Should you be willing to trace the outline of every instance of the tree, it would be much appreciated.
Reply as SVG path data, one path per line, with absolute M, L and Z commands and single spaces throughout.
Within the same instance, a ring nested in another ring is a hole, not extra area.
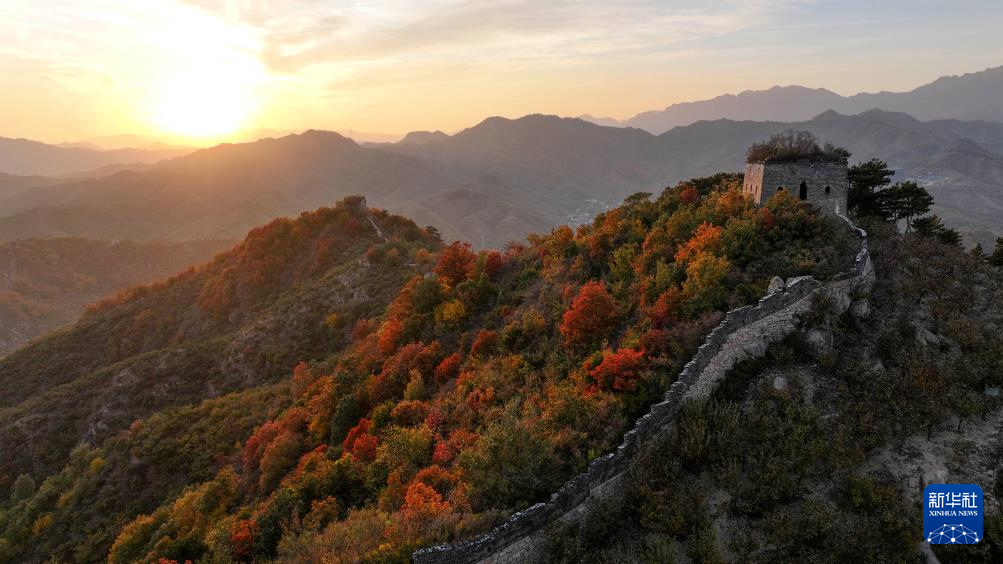
M 977 243 L 973 248 L 970 253 L 972 257 L 981 263 L 987 261 L 987 256 L 981 243 Z
M 603 353 L 602 360 L 590 371 L 589 375 L 601 389 L 617 391 L 635 391 L 638 381 L 642 378 L 646 363 L 646 359 L 643 351 L 627 348 L 622 348 L 615 352 L 607 349 Z
M 295 465 L 302 447 L 302 439 L 299 433 L 287 430 L 280 433 L 268 446 L 263 453 L 260 464 L 261 473 L 258 481 L 261 488 L 267 491 L 274 487 L 285 474 L 290 469 Z
M 860 215 L 881 215 L 877 204 L 875 191 L 890 184 L 894 171 L 888 168 L 887 163 L 878 159 L 872 160 L 852 166 L 848 172 L 850 184 L 850 189 L 848 195 L 848 207 Z
M 436 367 L 434 373 L 436 382 L 441 384 L 449 381 L 456 377 L 459 373 L 459 369 L 462 359 L 459 353 L 455 352 L 442 360 Z
M 753 144 L 747 153 L 747 162 L 763 162 L 767 161 L 780 162 L 790 161 L 802 158 L 812 158 L 832 161 L 847 158 L 851 155 L 846 149 L 828 144 L 821 148 L 816 138 L 811 132 L 790 130 L 785 132 L 773 134 L 767 141 Z
M 963 240 L 960 232 L 954 229 L 945 227 L 937 233 L 937 237 L 943 244 L 960 247 L 963 245 Z
M 727 259 L 714 256 L 705 252 L 699 252 L 686 268 L 686 279 L 682 288 L 682 294 L 687 299 L 690 312 L 694 313 L 712 310 L 723 306 L 728 292 L 724 284 L 725 279 L 731 268 L 731 264 Z
M 678 249 L 674 259 L 678 263 L 684 263 L 695 257 L 702 252 L 714 253 L 721 247 L 722 228 L 705 222 L 699 225 L 690 239 Z
M 918 235 L 929 237 L 936 236 L 944 227 L 941 220 L 937 215 L 933 214 L 933 215 L 923 217 L 916 219 L 912 222 L 912 227 Z
M 425 227 L 425 230 L 434 241 L 441 242 L 442 240 L 441 232 L 434 226 L 429 225 Z
M 919 218 L 912 221 L 911 226 L 917 234 L 926 237 L 935 237 L 944 244 L 958 246 L 962 246 L 962 235 L 956 230 L 944 226 L 939 216 L 932 214 L 932 215 Z
M 477 257 L 471 249 L 470 243 L 456 241 L 443 250 L 436 265 L 433 267 L 433 271 L 451 285 L 455 285 L 464 280 L 470 271 L 473 264 Z
M 16 502 L 24 500 L 30 497 L 34 494 L 36 488 L 36 484 L 33 478 L 27 474 L 21 474 L 16 479 L 13 486 L 11 496 L 12 501 Z
M 996 240 L 995 247 L 993 253 L 989 258 L 989 263 L 997 267 L 1003 267 L 1003 237 L 998 237 Z
M 877 198 L 881 214 L 895 222 L 906 219 L 906 232 L 910 232 L 912 218 L 923 215 L 929 212 L 934 200 L 927 190 L 912 181 L 907 182 L 897 183 L 893 186 L 878 193 Z
M 560 332 L 569 343 L 576 344 L 584 344 L 594 342 L 606 336 L 613 327 L 618 318 L 618 311 L 617 304 L 602 282 L 593 280 L 587 283 L 582 287 L 569 308 L 564 314 L 560 328 Z

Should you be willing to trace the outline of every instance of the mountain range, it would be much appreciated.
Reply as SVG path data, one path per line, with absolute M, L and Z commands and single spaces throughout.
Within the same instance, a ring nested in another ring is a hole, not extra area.
M 67 146 L 51 145 L 26 139 L 0 138 L 0 172 L 13 175 L 28 175 L 55 176 L 82 173 L 105 166 L 138 163 L 151 163 L 181 155 L 192 150 L 185 147 L 159 147 L 139 149 L 125 148 L 106 150 L 90 146 Z
M 943 119 L 1003 122 L 1003 99 L 998 94 L 1003 88 L 1003 66 L 963 75 L 942 77 L 933 82 L 906 92 L 859 93 L 851 96 L 843 96 L 824 88 L 808 88 L 801 86 L 776 86 L 767 90 L 749 90 L 736 94 L 726 94 L 707 100 L 673 104 L 662 110 L 646 111 L 622 121 L 610 118 L 581 117 L 602 125 L 636 127 L 658 134 L 680 125 L 688 125 L 698 121 L 724 118 L 738 120 L 773 121 L 804 121 L 829 109 L 848 114 L 856 114 L 872 109 L 878 109 L 907 113 L 923 121 Z
M 634 128 L 604 127 L 578 119 L 533 115 L 517 119 L 491 118 L 455 134 L 415 133 L 394 144 L 358 144 L 334 132 L 315 131 L 241 144 L 225 144 L 133 170 L 59 183 L 46 179 L 23 180 L 44 185 L 0 191 L 0 238 L 71 236 L 142 239 L 231 239 L 275 217 L 298 214 L 355 193 L 365 193 L 371 204 L 410 216 L 419 224 L 436 226 L 446 239 L 468 240 L 480 247 L 500 247 L 531 232 L 545 232 L 562 223 L 577 225 L 636 191 L 657 191 L 680 180 L 724 170 L 742 171 L 747 146 L 785 129 L 811 130 L 819 139 L 847 147 L 858 161 L 876 157 L 886 160 L 902 179 L 918 179 L 937 197 L 937 211 L 951 225 L 964 231 L 970 240 L 989 244 L 1003 229 L 1003 123 L 942 120 L 922 122 L 906 114 L 874 110 L 851 116 L 828 111 L 804 122 L 706 120 L 656 135 Z

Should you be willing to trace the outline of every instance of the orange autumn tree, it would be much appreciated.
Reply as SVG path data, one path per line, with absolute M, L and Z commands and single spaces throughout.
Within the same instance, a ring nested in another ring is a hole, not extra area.
M 569 344 L 585 344 L 594 342 L 606 336 L 612 330 L 619 316 L 617 304 L 602 282 L 594 280 L 583 285 L 570 307 L 563 315 L 560 331 Z
M 478 256 L 471 250 L 470 243 L 457 241 L 442 251 L 437 264 L 433 267 L 433 271 L 441 278 L 445 280 L 451 285 L 455 285 L 464 280 L 467 276 Z
M 675 261 L 680 263 L 688 261 L 697 255 L 701 252 L 715 253 L 721 247 L 721 240 L 722 228 L 706 222 L 699 225 L 691 238 L 683 245 L 678 250 L 675 255 Z

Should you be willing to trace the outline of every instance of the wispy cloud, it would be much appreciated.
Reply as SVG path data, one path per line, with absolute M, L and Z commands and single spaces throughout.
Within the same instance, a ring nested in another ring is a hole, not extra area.
M 360 3 L 345 7 L 312 1 L 243 3 L 220 0 L 188 0 L 193 4 L 238 24 L 251 26 L 261 34 L 263 59 L 275 72 L 296 73 L 315 65 L 401 62 L 442 58 L 494 62 L 595 57 L 637 49 L 660 50 L 691 41 L 768 23 L 774 16 L 810 3 L 805 0 L 699 1 L 664 2 L 641 0 L 613 3 L 595 1 L 539 0 L 388 2 Z

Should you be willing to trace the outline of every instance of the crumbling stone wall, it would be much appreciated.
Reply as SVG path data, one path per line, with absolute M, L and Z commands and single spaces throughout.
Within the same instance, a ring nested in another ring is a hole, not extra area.
M 586 471 L 567 482 L 545 502 L 541 502 L 511 516 L 509 520 L 487 533 L 469 541 L 427 548 L 414 552 L 413 559 L 418 564 L 479 562 L 502 563 L 531 562 L 539 558 L 546 539 L 546 528 L 555 521 L 574 522 L 587 512 L 591 504 L 616 495 L 620 490 L 631 459 L 641 445 L 669 426 L 684 400 L 707 397 L 735 364 L 743 359 L 762 356 L 770 345 L 783 339 L 796 326 L 799 317 L 813 307 L 815 296 L 822 297 L 838 311 L 847 311 L 855 301 L 863 298 L 870 291 L 875 275 L 867 245 L 866 233 L 842 217 L 860 237 L 861 246 L 850 269 L 825 284 L 811 277 L 793 278 L 755 304 L 729 311 L 719 325 L 712 330 L 694 356 L 667 391 L 662 401 L 652 406 L 625 435 L 618 449 L 592 461 Z

